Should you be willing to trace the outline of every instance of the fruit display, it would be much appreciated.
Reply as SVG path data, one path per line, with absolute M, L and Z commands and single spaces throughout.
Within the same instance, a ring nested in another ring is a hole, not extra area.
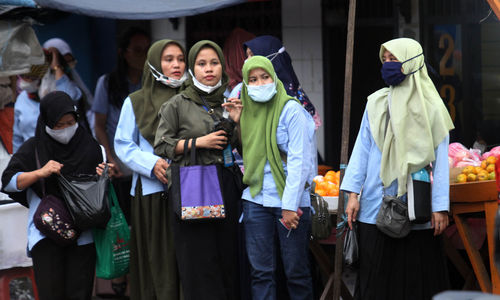
M 334 197 L 339 195 L 339 187 L 340 171 L 336 171 L 330 170 L 324 176 L 320 175 L 316 176 L 313 180 L 315 184 L 315 188 L 314 192 L 321 196 L 334 196 Z
M 495 180 L 495 165 L 498 160 L 496 156 L 491 155 L 485 158 L 484 160 L 480 161 L 479 166 L 469 165 L 465 166 L 460 174 L 456 178 L 455 182 L 458 183 L 471 182 L 478 181 Z

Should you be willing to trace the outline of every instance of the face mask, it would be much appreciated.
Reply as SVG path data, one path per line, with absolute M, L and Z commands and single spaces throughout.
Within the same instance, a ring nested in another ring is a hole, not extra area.
M 258 102 L 267 102 L 271 100 L 273 96 L 277 93 L 275 81 L 271 83 L 263 85 L 249 85 L 245 84 L 247 88 L 248 94 L 253 101 Z
M 181 86 L 183 82 L 187 79 L 187 76 L 185 72 L 184 72 L 183 76 L 179 79 L 170 78 L 166 76 L 158 71 L 148 62 L 148 64 L 150 68 L 151 73 L 156 80 L 162 83 L 167 86 L 174 88 L 177 88 Z
M 47 126 L 45 128 L 46 133 L 55 140 L 63 144 L 68 144 L 74 135 L 78 127 L 78 123 L 76 123 L 72 126 L 70 126 L 63 129 L 56 130 L 52 129 Z
M 29 82 L 31 81 L 27 81 L 21 78 L 18 78 L 18 85 L 19 89 L 26 91 L 28 93 L 33 93 L 37 91 L 39 87 L 40 80 L 39 79 Z
M 266 58 L 267 58 L 271 61 L 277 57 L 277 56 L 285 51 L 285 47 L 284 46 L 282 47 L 278 50 L 278 52 L 273 53 L 266 56 Z
M 408 74 L 404 74 L 401 70 L 403 64 L 423 54 L 423 53 L 415 56 L 403 62 L 387 62 L 383 63 L 381 70 L 382 77 L 386 84 L 392 86 L 396 86 L 400 84 L 407 76 L 413 74 L 421 69 L 423 65 L 418 69 Z
M 194 85 L 199 89 L 208 94 L 212 93 L 214 91 L 221 86 L 221 79 L 216 85 L 212 86 L 208 86 L 203 84 L 197 80 L 191 71 L 192 70 L 189 70 L 189 74 L 191 75 Z

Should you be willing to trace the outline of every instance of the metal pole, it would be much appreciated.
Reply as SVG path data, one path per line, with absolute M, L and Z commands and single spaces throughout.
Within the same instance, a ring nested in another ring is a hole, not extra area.
M 355 12 L 356 8 L 356 0 L 349 0 L 349 7 L 347 33 L 346 54 L 345 74 L 344 95 L 343 117 L 342 130 L 340 170 L 341 172 L 341 181 L 343 178 L 348 161 L 349 132 L 350 122 L 351 93 L 352 83 L 353 46 L 354 42 Z M 343 261 L 343 251 L 344 237 L 342 236 L 336 240 L 335 255 L 334 277 L 333 294 L 333 299 L 336 300 L 340 299 Z M 342 221 L 342 215 L 344 211 L 344 193 L 339 194 L 339 200 L 337 212 L 337 225 Z

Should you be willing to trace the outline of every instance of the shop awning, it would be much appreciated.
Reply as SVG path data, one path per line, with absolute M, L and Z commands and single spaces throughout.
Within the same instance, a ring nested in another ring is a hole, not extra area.
M 95 0 L 34 0 L 41 8 L 49 8 L 73 13 L 96 17 L 118 19 L 155 19 L 170 18 L 194 15 L 216 10 L 224 7 L 240 3 L 247 2 L 244 0 L 115 0 L 111 1 Z

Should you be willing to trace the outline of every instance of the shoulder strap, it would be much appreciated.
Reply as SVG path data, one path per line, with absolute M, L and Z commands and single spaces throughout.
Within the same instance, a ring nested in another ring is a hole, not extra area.
M 37 169 L 39 169 L 41 168 L 39 160 L 39 157 L 38 152 L 36 147 L 35 149 L 35 153 L 36 163 Z M 46 194 L 45 186 L 45 182 L 44 178 L 41 179 L 42 191 L 42 195 L 45 196 Z
M 202 100 L 204 104 L 205 108 L 207 112 L 211 117 L 214 121 L 214 122 L 218 122 L 219 120 L 215 117 L 215 113 L 214 109 L 209 106 L 204 97 L 205 96 L 200 95 L 200 97 Z
M 191 149 L 190 154 L 190 165 L 195 165 L 197 164 L 196 157 L 196 138 L 193 138 L 192 141 Z M 183 152 L 184 158 L 187 158 L 189 150 L 188 143 L 189 145 L 189 139 L 186 139 L 184 145 L 184 150 Z

